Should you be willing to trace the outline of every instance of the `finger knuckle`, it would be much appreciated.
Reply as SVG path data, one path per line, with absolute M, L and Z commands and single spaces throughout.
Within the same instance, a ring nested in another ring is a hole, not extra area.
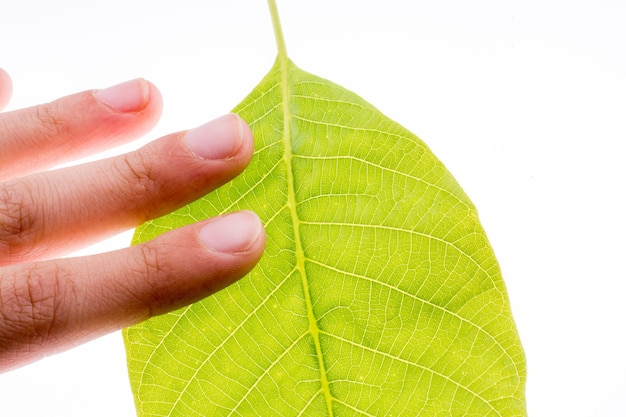
M 158 306 L 162 303 L 167 293 L 167 284 L 171 277 L 171 273 L 162 261 L 161 249 L 152 244 L 143 244 L 135 247 L 135 256 L 131 258 L 132 266 L 127 269 L 129 275 L 124 290 L 126 294 L 123 298 L 130 298 L 131 302 L 137 304 L 137 309 L 143 312 L 139 315 L 146 318 L 159 314 L 160 310 Z
M 144 274 L 146 278 L 146 283 L 149 287 L 151 294 L 157 291 L 161 288 L 165 278 L 169 275 L 161 260 L 160 251 L 155 245 L 149 244 L 140 245 L 141 262 L 144 268 Z
M 32 240 L 32 235 L 41 221 L 41 217 L 38 211 L 32 191 L 25 184 L 14 183 L 10 185 L 4 184 L 0 184 L 0 265 L 20 251 L 24 250 L 24 246 Z
M 32 328 L 35 335 L 38 339 L 47 339 L 57 319 L 57 313 L 59 310 L 59 305 L 61 298 L 61 288 L 62 274 L 60 270 L 48 271 L 43 275 L 38 271 L 30 271 L 25 278 L 25 290 L 22 296 L 25 306 L 30 307 L 30 316 L 32 319 Z
M 145 205 L 146 199 L 151 199 L 160 192 L 160 184 L 153 167 L 153 165 L 148 157 L 138 152 L 135 152 L 121 156 L 117 165 L 117 169 L 120 174 L 123 183 L 126 188 L 133 197 L 132 201 L 136 204 L 135 209 L 143 213 L 143 220 L 150 218 L 151 209 L 151 205 Z
M 43 269 L 35 268 L 18 272 L 12 275 L 13 285 L 10 291 L 3 291 L 3 327 L 11 327 L 9 333 L 19 340 L 13 340 L 17 345 L 32 346 L 38 346 L 43 344 L 51 338 L 60 321 L 59 316 L 62 303 L 67 301 L 71 294 L 72 283 L 66 279 L 63 270 L 57 267 L 51 266 Z
M 58 102 L 49 103 L 34 107 L 33 111 L 34 111 L 33 117 L 39 124 L 40 128 L 36 133 L 45 137 L 54 137 L 63 136 L 70 129 L 68 124 L 61 115 Z

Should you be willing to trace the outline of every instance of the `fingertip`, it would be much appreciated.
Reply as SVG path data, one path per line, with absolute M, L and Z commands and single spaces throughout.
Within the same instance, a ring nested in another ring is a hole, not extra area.
M 254 212 L 248 211 L 240 211 L 211 219 L 210 221 L 199 230 L 199 237 L 203 244 L 212 251 L 231 254 L 248 253 L 258 248 L 264 240 L 265 236 L 264 229 L 260 219 Z
M 146 116 L 147 122 L 146 131 L 150 130 L 157 123 L 161 116 L 163 109 L 163 99 L 160 91 L 154 84 L 147 80 L 143 80 L 145 83 L 149 100 L 147 105 L 143 111 L 146 112 Z
M 138 137 L 150 131 L 156 124 L 160 118 L 163 108 L 163 98 L 158 88 L 152 83 L 142 78 L 138 78 L 101 89 L 93 90 L 92 95 L 95 100 L 101 120 L 105 120 L 112 131 L 116 131 L 115 126 L 124 133 L 119 137 Z
M 237 117 L 239 121 L 240 134 L 242 138 L 242 148 L 246 153 L 249 163 L 254 153 L 254 136 L 251 128 L 249 125 L 242 117 L 235 113 L 232 114 Z
M 0 69 L 0 110 L 2 110 L 7 104 L 11 96 L 12 92 L 12 82 L 10 77 L 8 73 L 1 68 Z
M 229 113 L 232 114 L 237 120 L 238 118 L 240 132 L 241 136 L 245 139 L 252 139 L 253 135 L 251 128 L 249 125 L 239 114 L 235 113 Z
M 144 80 L 147 86 L 148 92 L 150 99 L 150 105 L 157 111 L 159 115 L 162 111 L 163 104 L 163 100 L 162 95 L 159 89 L 150 81 Z
M 136 113 L 144 111 L 149 107 L 156 107 L 160 109 L 162 106 L 162 98 L 160 93 L 156 86 L 145 79 L 138 78 L 136 79 L 120 83 L 107 88 L 94 90 L 93 94 L 97 100 L 116 113 Z
M 187 131 L 184 136 L 184 140 L 187 145 L 195 155 L 203 159 L 210 160 L 229 159 L 237 155 L 245 139 L 245 133 L 242 126 L 244 123 L 237 115 L 230 113 L 195 128 Z

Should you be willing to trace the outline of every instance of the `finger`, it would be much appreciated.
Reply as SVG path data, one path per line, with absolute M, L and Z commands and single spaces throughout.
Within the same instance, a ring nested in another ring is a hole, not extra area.
M 8 74 L 0 67 L 0 111 L 5 107 L 9 100 L 12 92 L 12 85 L 11 80 Z
M 0 114 L 0 180 L 19 176 L 30 173 L 109 148 L 135 138 L 152 128 L 160 116 L 162 105 L 162 100 L 157 88 L 145 80 L 137 79 L 103 90 L 87 91 L 68 96 L 47 104 Z
M 250 271 L 259 259 L 265 246 L 265 233 L 257 215 L 244 211 L 223 216 L 167 233 L 147 243 L 118 251 L 89 257 L 65 259 L 13 266 L 0 271 L 0 316 L 4 318 L 0 323 L 0 371 L 40 358 L 45 353 L 62 350 L 110 332 L 142 321 L 150 317 L 174 310 L 203 298 L 223 288 Z
M 163 215 L 195 200 L 239 174 L 249 162 L 253 153 L 253 140 L 251 131 L 242 119 L 232 113 L 189 131 L 170 135 L 153 142 L 132 153 L 79 166 L 34 175 L 0 184 L 0 265 L 41 259 L 59 255 L 135 226 L 149 219 Z

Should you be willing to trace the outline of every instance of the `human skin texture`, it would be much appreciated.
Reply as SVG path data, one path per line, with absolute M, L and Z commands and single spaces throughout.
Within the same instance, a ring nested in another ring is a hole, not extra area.
M 50 103 L 0 114 L 0 373 L 105 334 L 197 301 L 226 286 L 247 273 L 261 257 L 265 244 L 265 233 L 259 218 L 251 212 L 230 213 L 166 233 L 147 243 L 116 251 L 85 257 L 57 258 L 82 247 L 177 209 L 211 191 L 238 175 L 247 165 L 253 154 L 253 136 L 246 123 L 238 115 L 228 114 L 191 130 L 172 133 L 127 154 L 67 168 L 47 170 L 56 165 L 131 141 L 149 131 L 161 115 L 162 100 L 158 89 L 148 81 L 136 79 L 106 89 L 86 91 L 64 97 Z M 9 75 L 0 68 L 0 110 L 8 103 L 12 90 Z

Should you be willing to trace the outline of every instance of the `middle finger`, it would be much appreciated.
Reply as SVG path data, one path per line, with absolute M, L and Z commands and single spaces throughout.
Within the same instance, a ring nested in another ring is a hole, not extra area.
M 149 219 L 163 215 L 196 199 L 226 182 L 241 172 L 248 163 L 253 153 L 252 133 L 246 124 L 237 115 L 229 114 L 190 131 L 173 134 L 155 141 L 132 153 L 91 163 L 26 177 L 0 184 L 0 265 L 36 260 L 60 255 L 137 225 Z

